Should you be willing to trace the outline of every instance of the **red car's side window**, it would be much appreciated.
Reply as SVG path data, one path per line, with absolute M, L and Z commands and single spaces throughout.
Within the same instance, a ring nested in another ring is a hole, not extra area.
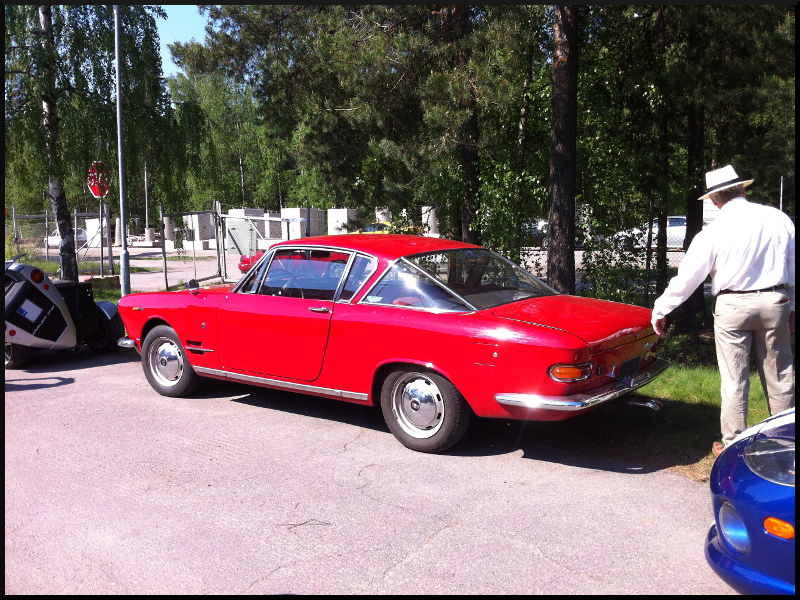
M 459 299 L 442 287 L 438 285 L 428 276 L 402 262 L 398 262 L 387 272 L 362 301 L 368 304 L 375 304 L 414 307 L 453 311 L 466 311 L 472 310 Z
M 267 269 L 263 279 L 258 282 L 257 293 L 264 295 L 279 296 L 317 300 L 333 300 L 350 257 L 349 253 L 324 250 L 296 249 L 281 249 L 276 251 Z

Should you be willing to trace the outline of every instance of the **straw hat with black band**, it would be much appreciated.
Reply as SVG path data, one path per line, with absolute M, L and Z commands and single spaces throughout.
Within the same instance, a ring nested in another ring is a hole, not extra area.
M 712 171 L 706 173 L 706 178 L 707 192 L 698 199 L 702 200 L 708 198 L 714 193 L 732 187 L 739 185 L 745 187 L 753 183 L 754 180 L 748 180 L 740 179 L 731 164 L 722 168 Z

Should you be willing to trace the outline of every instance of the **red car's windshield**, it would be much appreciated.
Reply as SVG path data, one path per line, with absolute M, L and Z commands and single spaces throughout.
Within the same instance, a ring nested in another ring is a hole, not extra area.
M 556 291 L 534 276 L 512 262 L 488 250 L 474 248 L 468 248 L 407 256 L 406 260 L 426 272 L 477 309 L 491 308 L 527 298 L 556 295 Z

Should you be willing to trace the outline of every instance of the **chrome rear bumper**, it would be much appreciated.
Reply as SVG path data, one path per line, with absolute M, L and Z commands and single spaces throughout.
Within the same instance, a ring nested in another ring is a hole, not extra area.
M 499 404 L 532 409 L 543 409 L 559 411 L 580 411 L 615 398 L 639 388 L 651 382 L 670 366 L 666 360 L 658 359 L 648 367 L 630 376 L 584 393 L 567 396 L 548 396 L 533 394 L 500 393 L 495 395 L 495 399 Z

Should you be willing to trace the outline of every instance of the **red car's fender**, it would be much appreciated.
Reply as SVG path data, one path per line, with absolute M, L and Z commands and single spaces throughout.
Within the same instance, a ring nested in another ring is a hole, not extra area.
M 133 294 L 122 298 L 118 306 L 129 336 L 134 340 L 137 350 L 141 352 L 144 339 L 149 331 L 160 324 L 166 324 L 175 331 L 187 352 L 187 357 L 193 366 L 199 365 L 211 368 L 218 366 L 219 360 L 217 352 L 192 351 L 192 348 L 215 349 L 217 344 L 217 308 L 231 290 L 231 285 L 203 288 L 197 295 L 184 290 L 169 293 L 161 292 Z

